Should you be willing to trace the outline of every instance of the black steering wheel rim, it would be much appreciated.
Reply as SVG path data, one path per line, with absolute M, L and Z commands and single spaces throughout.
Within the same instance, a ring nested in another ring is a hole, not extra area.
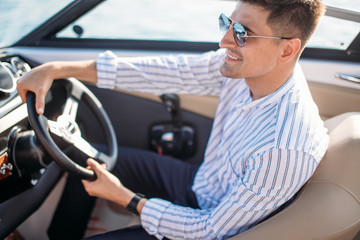
M 55 143 L 49 133 L 49 122 L 45 116 L 37 114 L 35 106 L 35 102 L 36 98 L 34 92 L 27 92 L 27 108 L 29 121 L 40 143 L 57 164 L 74 176 L 78 176 L 83 179 L 90 180 L 95 180 L 96 176 L 94 172 L 79 165 L 70 159 Z M 112 170 L 116 163 L 118 151 L 115 132 L 111 122 L 100 102 L 92 92 L 82 83 L 75 79 L 65 79 L 65 81 L 70 82 L 72 90 L 70 96 L 74 98 L 79 102 L 82 97 L 86 104 L 90 107 L 97 117 L 104 132 L 107 144 L 109 149 L 107 154 L 97 151 L 94 156 L 88 156 L 91 154 L 86 154 L 87 156 L 106 163 L 108 171 Z

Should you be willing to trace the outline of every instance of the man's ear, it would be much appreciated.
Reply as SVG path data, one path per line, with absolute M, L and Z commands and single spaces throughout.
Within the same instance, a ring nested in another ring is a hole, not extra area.
M 281 55 L 278 62 L 283 64 L 288 62 L 295 57 L 296 57 L 301 47 L 301 40 L 297 38 L 292 38 L 294 39 L 285 40 L 284 43 L 284 47 L 282 51 Z

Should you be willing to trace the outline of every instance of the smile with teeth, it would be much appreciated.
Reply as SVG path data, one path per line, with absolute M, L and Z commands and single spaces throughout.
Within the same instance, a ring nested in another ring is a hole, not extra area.
M 240 58 L 238 58 L 229 54 L 228 52 L 227 55 L 230 59 L 236 60 L 240 60 Z

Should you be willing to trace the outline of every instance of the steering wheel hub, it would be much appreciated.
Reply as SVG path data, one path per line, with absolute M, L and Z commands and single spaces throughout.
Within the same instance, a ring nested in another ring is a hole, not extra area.
M 78 140 L 81 136 L 81 131 L 77 123 L 67 115 L 60 115 L 57 120 L 57 121 L 59 128 L 60 131 L 63 137 L 63 139 L 70 143 L 74 143 L 77 138 Z

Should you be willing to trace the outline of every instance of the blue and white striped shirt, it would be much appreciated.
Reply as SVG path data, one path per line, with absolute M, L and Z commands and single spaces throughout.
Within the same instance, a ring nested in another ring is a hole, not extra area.
M 192 188 L 196 195 L 200 209 L 194 209 L 173 204 L 167 201 L 155 198 L 149 199 L 142 210 L 141 223 L 147 232 L 160 238 L 164 236 L 171 239 L 225 239 L 254 226 L 292 197 L 311 176 L 325 153 L 328 143 L 328 135 L 319 116 L 317 108 L 311 97 L 306 81 L 299 66 L 296 67 L 295 72 L 282 87 L 264 98 L 252 101 L 249 88 L 243 79 L 231 79 L 224 77 L 218 72 L 223 56 L 223 50 L 197 55 L 188 55 L 124 59 L 116 57 L 111 51 L 100 55 L 97 61 L 98 77 L 98 86 L 108 88 L 118 88 L 158 94 L 173 92 L 174 93 L 212 95 L 219 95 L 219 103 L 205 154 L 204 161 L 197 173 Z

